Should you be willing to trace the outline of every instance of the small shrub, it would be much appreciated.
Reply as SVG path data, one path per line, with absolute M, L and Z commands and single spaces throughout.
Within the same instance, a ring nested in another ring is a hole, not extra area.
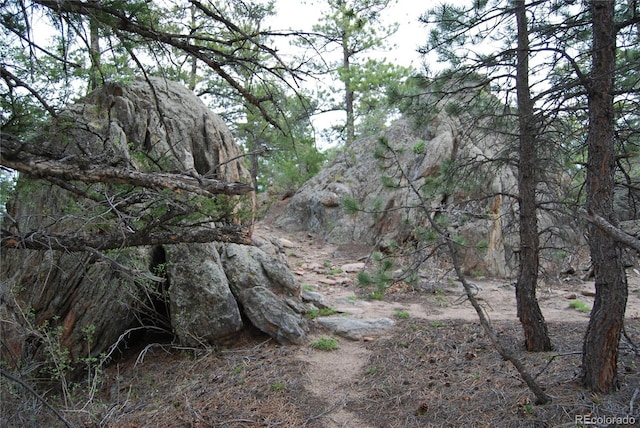
M 386 257 L 381 253 L 377 252 L 372 255 L 373 260 L 376 264 L 376 268 L 372 275 L 364 271 L 360 271 L 357 275 L 357 279 L 360 286 L 364 288 L 375 284 L 375 291 L 368 296 L 369 299 L 382 300 L 388 288 L 393 282 L 393 277 L 392 273 L 393 263 L 392 259 Z
M 306 312 L 306 317 L 310 319 L 314 319 L 318 317 L 320 312 L 319 309 L 313 309 Z
M 357 280 L 359 284 L 361 287 L 365 287 L 370 285 L 374 282 L 372 277 L 366 272 L 364 271 L 360 271 L 357 275 Z
M 375 366 L 370 366 L 365 370 L 365 374 L 368 375 L 374 375 L 378 373 L 378 368 Z
M 331 308 L 324 308 L 320 309 L 313 309 L 306 313 L 306 316 L 310 319 L 314 319 L 318 317 L 319 316 L 329 316 L 338 313 L 337 309 Z
M 574 300 L 570 302 L 569 307 L 577 310 L 584 313 L 589 313 L 591 310 L 591 308 L 583 302 L 579 300 Z
M 372 300 L 384 300 L 384 292 L 382 291 L 375 291 L 367 295 L 368 298 Z
M 285 383 L 278 381 L 275 382 L 271 384 L 271 389 L 275 391 L 282 391 L 287 389 L 287 387 Z
M 404 310 L 398 310 L 393 314 L 398 318 L 402 319 L 406 319 L 410 318 L 410 314 L 408 311 Z
M 438 288 L 437 288 L 433 290 L 433 295 L 429 297 L 429 300 L 436 304 L 440 307 L 448 307 L 449 305 L 446 296 L 442 290 Z
M 333 351 L 338 349 L 339 347 L 336 339 L 329 337 L 323 336 L 318 339 L 311 342 L 310 345 L 315 349 L 325 351 Z

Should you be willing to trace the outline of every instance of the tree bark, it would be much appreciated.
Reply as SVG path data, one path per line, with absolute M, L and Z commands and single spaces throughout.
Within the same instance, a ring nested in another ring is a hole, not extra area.
M 616 44 L 616 28 L 614 20 L 614 0 L 600 0 L 591 2 L 593 33 L 592 62 L 592 74 L 588 86 L 589 131 L 587 139 L 588 152 L 587 171 L 587 212 L 594 216 L 599 216 L 616 226 L 613 203 L 615 162 L 614 141 L 614 80 Z M 618 347 L 623 325 L 628 292 L 621 245 L 606 232 L 591 223 L 588 228 L 590 252 L 594 268 L 596 296 L 584 340 L 581 378 L 584 386 L 596 392 L 608 393 L 617 389 L 617 369 Z
M 90 92 L 98 88 L 102 83 L 101 72 L 101 60 L 99 28 L 95 19 L 89 17 L 90 37 L 89 55 L 91 62 L 91 66 L 89 72 L 89 92 Z
M 528 27 L 524 0 L 517 0 L 515 9 L 518 29 L 517 78 L 516 85 L 517 91 L 519 126 L 519 163 L 518 174 L 519 196 L 519 221 L 520 253 L 521 257 L 516 290 L 517 313 L 524 331 L 526 349 L 530 351 L 548 351 L 552 349 L 547 327 L 536 297 L 536 291 L 539 267 L 539 242 L 536 193 L 537 183 L 536 171 L 538 159 L 536 144 L 536 130 L 533 105 L 530 94 L 528 74 L 529 74 L 528 60 L 529 52 Z
M 343 58 L 343 66 L 345 73 L 344 83 L 345 87 L 345 101 L 346 123 L 346 146 L 350 145 L 355 139 L 355 124 L 354 101 L 354 91 L 351 82 L 351 65 L 350 63 L 352 54 L 349 48 L 349 39 L 346 35 L 342 40 Z

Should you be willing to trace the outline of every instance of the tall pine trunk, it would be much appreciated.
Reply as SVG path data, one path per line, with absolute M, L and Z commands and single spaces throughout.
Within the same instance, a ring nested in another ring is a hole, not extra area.
M 344 74 L 345 96 L 346 128 L 346 145 L 349 146 L 355 139 L 355 121 L 354 102 L 355 94 L 352 86 L 351 69 L 351 65 L 350 61 L 353 54 L 349 50 L 349 40 L 345 37 L 342 42 L 343 50 L 343 64 Z
M 526 349 L 530 351 L 548 351 L 552 349 L 547 327 L 536 297 L 536 290 L 539 266 L 539 242 L 536 193 L 537 183 L 536 173 L 538 158 L 535 121 L 533 103 L 531 99 L 528 76 L 529 72 L 528 60 L 529 52 L 528 27 L 524 0 L 515 1 L 518 32 L 517 70 L 517 80 L 516 84 L 518 105 L 519 129 L 519 162 L 518 177 L 519 193 L 520 263 L 516 291 L 517 313 L 524 331 Z
M 90 39 L 89 54 L 91 66 L 89 72 L 89 93 L 101 86 L 102 82 L 101 67 L 100 39 L 98 23 L 95 19 L 91 18 L 89 19 L 90 35 Z
M 614 191 L 615 154 L 614 149 L 614 82 L 616 39 L 616 26 L 614 20 L 614 0 L 592 0 L 591 7 L 593 26 L 592 73 L 588 87 L 589 131 L 587 139 L 588 152 L 587 171 L 587 196 L 586 207 L 589 214 L 598 215 L 615 224 L 613 197 Z M 609 393 L 617 388 L 617 369 L 618 347 L 624 320 L 628 291 L 621 247 L 614 239 L 594 225 L 590 225 L 588 230 L 591 259 L 594 267 L 596 295 L 583 345 L 582 371 L 581 375 L 584 386 L 596 392 Z

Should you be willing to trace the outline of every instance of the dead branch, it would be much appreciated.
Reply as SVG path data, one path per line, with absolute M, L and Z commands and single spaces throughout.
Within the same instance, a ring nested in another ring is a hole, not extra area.
M 458 255 L 456 245 L 448 236 L 444 235 L 452 257 L 455 271 L 465 290 L 468 299 L 476 311 L 482 326 L 497 352 L 506 360 L 510 362 L 517 370 L 524 381 L 536 397 L 536 404 L 545 404 L 551 402 L 551 398 L 547 395 L 528 372 L 523 363 L 512 353 L 503 346 L 487 318 L 482 308 L 475 297 L 472 286 L 467 281 L 461 269 Z M 432 227 L 439 227 L 429 215 Z M 438 230 L 439 234 L 444 231 Z
M 46 401 L 46 399 L 39 394 L 29 385 L 21 379 L 4 370 L 0 367 L 0 375 L 15 383 L 19 384 L 40 401 L 50 410 L 55 414 L 66 427 L 71 428 L 72 426 L 59 412 Z
M 250 192 L 254 189 L 247 184 L 236 182 L 226 182 L 209 178 L 192 176 L 183 173 L 161 172 L 144 172 L 122 167 L 94 165 L 82 165 L 72 160 L 56 160 L 32 155 L 28 156 L 12 153 L 11 147 L 6 147 L 4 139 L 0 148 L 0 164 L 6 167 L 29 175 L 35 178 L 39 178 L 51 181 L 59 180 L 72 181 L 81 181 L 87 183 L 100 183 L 123 184 L 155 189 L 167 189 L 178 193 L 183 191 L 205 196 L 211 197 L 217 194 L 236 195 L 242 195 Z
M 637 251 L 640 251 L 640 240 L 633 236 L 625 232 L 612 224 L 604 218 L 596 214 L 592 214 L 583 209 L 580 212 L 586 220 L 599 228 L 615 240 L 624 245 Z
M 246 230 L 240 226 L 230 224 L 212 228 L 198 227 L 183 228 L 172 231 L 158 231 L 149 233 L 132 231 L 118 231 L 103 233 L 71 233 L 65 234 L 53 233 L 37 230 L 21 234 L 2 229 L 0 232 L 0 247 L 20 249 L 45 250 L 59 250 L 72 252 L 98 250 L 100 251 L 140 246 L 185 243 L 225 242 L 243 244 L 250 244 L 251 240 Z
M 490 322 L 487 318 L 483 309 L 478 302 L 475 296 L 474 288 L 466 279 L 462 271 L 457 249 L 457 245 L 450 236 L 448 232 L 441 227 L 436 221 L 433 216 L 433 212 L 429 209 L 429 205 L 420 190 L 405 172 L 403 168 L 399 168 L 400 173 L 407 182 L 411 190 L 420 202 L 418 208 L 422 209 L 430 224 L 434 231 L 443 238 L 451 256 L 455 273 L 459 280 L 462 284 L 469 301 L 477 313 L 478 317 L 486 335 L 488 336 L 494 348 L 504 359 L 508 361 L 515 367 L 526 384 L 536 397 L 536 404 L 545 404 L 551 402 L 551 398 L 546 394 L 527 370 L 522 362 L 511 352 L 504 347 L 492 327 Z M 392 156 L 394 156 L 396 164 L 400 165 L 396 152 L 392 150 Z
M 573 351 L 575 352 L 570 352 L 558 354 L 553 355 L 549 360 L 547 363 L 533 378 L 536 379 L 543 373 L 546 371 L 546 370 L 556 358 L 564 356 L 581 355 L 582 355 L 582 351 Z

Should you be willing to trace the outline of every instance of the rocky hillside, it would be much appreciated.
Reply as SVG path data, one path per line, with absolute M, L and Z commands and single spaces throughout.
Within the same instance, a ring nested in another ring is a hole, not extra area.
M 409 184 L 420 188 L 430 181 L 438 180 L 445 165 L 453 160 L 477 157 L 492 158 L 504 143 L 498 134 L 482 136 L 468 133 L 458 121 L 442 114 L 433 120 L 428 127 L 416 128 L 406 120 L 395 121 L 382 135 L 358 140 L 339 154 L 331 164 L 303 186 L 290 199 L 277 220 L 278 226 L 290 230 L 307 230 L 319 234 L 332 243 L 359 243 L 374 249 L 385 249 L 394 243 L 401 244 L 416 239 L 416 230 L 430 228 L 420 206 L 432 211 L 441 207 L 458 207 L 451 211 L 448 226 L 455 234 L 464 238 L 468 249 L 462 252 L 465 271 L 506 277 L 515 267 L 514 250 L 517 246 L 517 237 L 513 229 L 516 208 L 514 200 L 502 196 L 506 194 L 515 194 L 517 187 L 516 172 L 512 167 L 504 166 L 488 173 L 477 170 L 476 175 L 465 177 L 469 184 L 450 194 L 444 189 L 432 193 L 423 201 Z M 354 200 L 364 210 L 354 214 L 344 209 L 344 200 Z M 392 151 L 380 146 L 380 138 L 385 140 Z

